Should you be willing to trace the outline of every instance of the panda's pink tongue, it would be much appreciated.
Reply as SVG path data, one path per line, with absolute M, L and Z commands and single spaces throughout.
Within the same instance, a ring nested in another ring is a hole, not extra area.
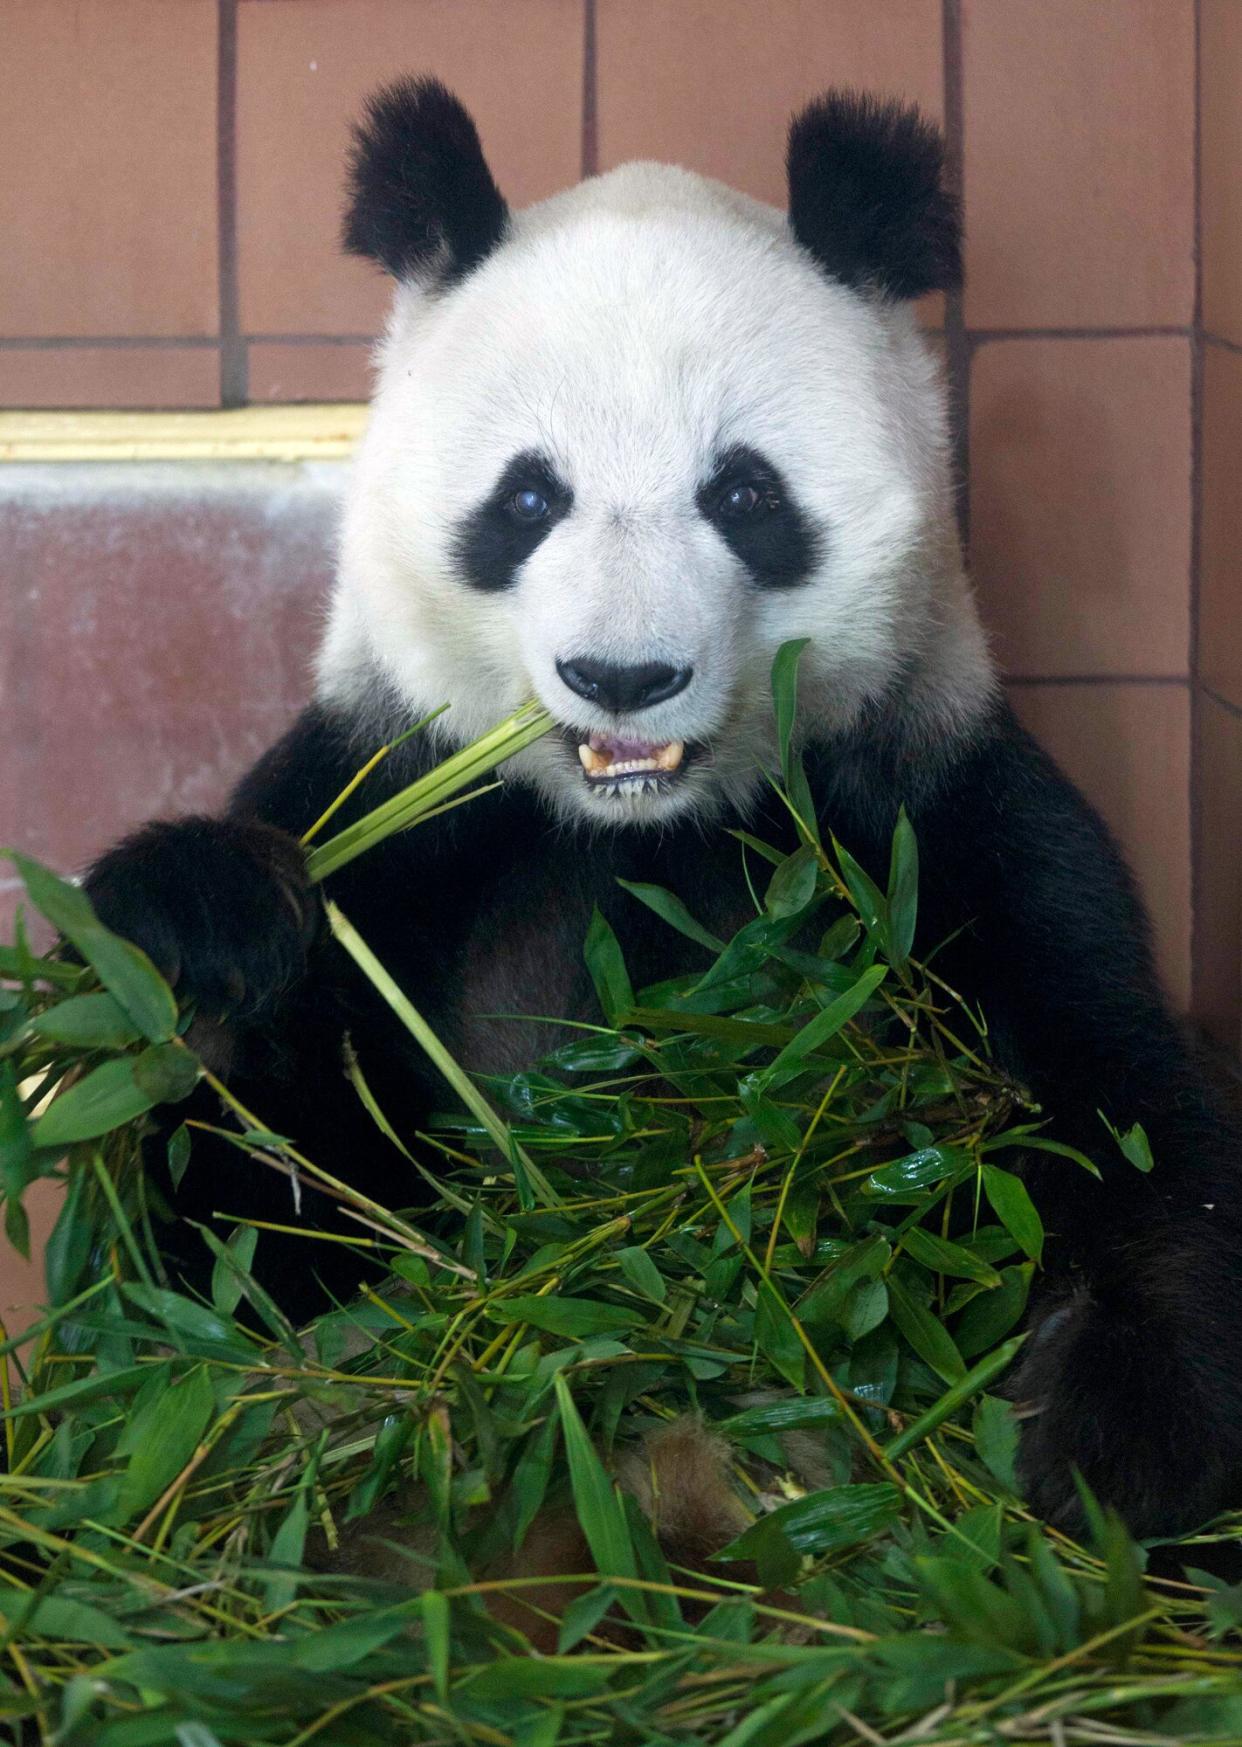
M 664 744 L 616 738 L 593 733 L 589 737 L 588 744 L 594 753 L 606 755 L 610 762 L 654 757 Z

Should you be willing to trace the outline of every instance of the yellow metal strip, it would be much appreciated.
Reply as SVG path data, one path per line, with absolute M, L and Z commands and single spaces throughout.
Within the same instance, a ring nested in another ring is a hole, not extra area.
M 288 461 L 341 458 L 351 454 L 361 434 L 367 413 L 366 405 L 334 404 L 326 405 L 252 407 L 226 410 L 169 412 L 0 412 L 0 461 L 171 460 L 214 460 L 267 459 Z

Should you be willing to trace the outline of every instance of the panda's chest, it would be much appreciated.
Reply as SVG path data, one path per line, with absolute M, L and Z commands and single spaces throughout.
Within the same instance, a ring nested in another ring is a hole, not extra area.
M 706 952 L 669 928 L 618 883 L 620 878 L 669 886 L 712 931 L 726 938 L 753 913 L 734 844 L 724 853 L 700 835 L 686 833 L 679 845 L 635 843 L 622 838 L 585 841 L 559 835 L 518 853 L 475 891 L 472 907 L 464 915 L 455 969 L 454 1026 L 460 1059 L 475 1072 L 516 1072 L 569 1039 L 570 1031 L 555 1020 L 598 1023 L 602 1016 L 584 951 L 593 912 L 598 909 L 616 933 L 633 986 L 707 967 Z
M 499 883 L 480 894 L 480 902 L 463 935 L 456 965 L 457 1000 L 456 1031 L 461 1060 L 473 1072 L 510 1073 L 528 1066 L 567 1038 L 564 1028 L 546 1021 L 600 1019 L 582 952 L 591 909 L 580 891 L 550 884 L 541 889 L 526 879 Z

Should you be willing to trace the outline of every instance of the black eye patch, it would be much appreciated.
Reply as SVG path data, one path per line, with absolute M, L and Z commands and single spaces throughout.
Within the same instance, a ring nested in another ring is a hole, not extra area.
M 767 588 L 791 588 L 806 582 L 820 558 L 822 539 L 792 497 L 779 470 L 759 452 L 740 444 L 720 455 L 710 477 L 697 489 L 696 500 L 700 513 L 713 525 L 759 586 Z
M 453 555 L 466 583 L 481 591 L 496 592 L 512 585 L 521 566 L 572 507 L 573 492 L 557 474 L 549 461 L 533 450 L 512 457 L 486 499 L 466 518 L 453 539 Z

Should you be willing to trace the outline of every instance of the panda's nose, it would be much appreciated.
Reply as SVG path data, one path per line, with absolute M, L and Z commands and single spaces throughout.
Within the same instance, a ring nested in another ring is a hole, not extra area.
M 633 712 L 658 704 L 678 694 L 689 684 L 694 669 L 657 663 L 622 666 L 581 658 L 557 662 L 557 671 L 562 680 L 575 694 L 612 712 Z

